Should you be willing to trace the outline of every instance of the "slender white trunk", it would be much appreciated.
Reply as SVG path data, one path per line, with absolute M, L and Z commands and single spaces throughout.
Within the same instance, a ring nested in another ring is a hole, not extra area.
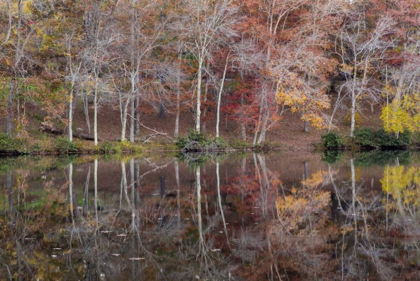
M 98 124 L 97 120 L 98 108 L 98 97 L 97 82 L 97 78 L 95 78 L 95 84 L 94 101 L 94 144 L 97 145 L 98 145 Z
M 73 141 L 73 130 L 72 132 L 73 124 L 73 89 L 74 83 L 72 83 L 70 93 L 69 105 L 68 120 L 69 118 L 68 125 L 68 138 L 70 142 Z
M 138 111 L 136 110 L 135 113 L 135 135 L 138 136 L 140 135 L 140 129 L 139 118 L 140 116 Z M 136 96 L 135 100 L 136 102 L 136 107 L 137 109 L 139 108 L 140 100 L 139 96 Z
M 134 119 L 135 113 L 135 98 L 133 94 L 131 97 L 131 101 L 130 124 L 130 142 L 134 143 L 133 142 L 135 141 L 134 136 L 135 138 L 135 117 Z
M 228 65 L 229 58 L 226 59 L 226 60 L 224 69 L 221 84 L 220 82 L 220 87 L 218 95 L 217 105 L 217 109 L 216 126 L 216 137 L 219 137 L 219 131 L 220 119 L 220 115 L 221 99 L 223 91 L 224 83 L 226 76 L 227 69 Z
M 122 119 L 121 120 L 122 127 L 121 132 L 121 141 L 127 140 L 126 139 L 126 131 L 127 123 L 128 111 L 128 107 L 130 100 L 131 99 L 127 98 L 124 105 L 122 106 L 123 105 L 119 106 L 122 108 L 120 110 L 122 111 L 121 116 Z
M 260 109 L 258 121 L 254 136 L 253 142 L 253 146 L 255 147 L 257 143 L 257 139 L 261 124 L 262 114 L 262 103 L 260 106 Z
M 84 111 L 86 123 L 88 129 L 88 133 L 91 134 L 91 129 L 89 113 L 89 103 L 87 94 L 85 93 L 83 98 L 84 106 Z
M 134 142 L 135 128 L 135 118 L 134 120 L 135 114 L 135 85 L 137 74 L 137 70 L 135 66 L 135 42 L 136 38 L 135 33 L 136 15 L 134 6 L 136 1 L 131 0 L 130 17 L 131 21 L 130 30 L 131 35 L 130 40 L 131 62 L 131 85 L 130 92 L 131 106 L 130 115 L 131 113 L 130 120 L 130 134 L 129 138 L 130 142 Z
M 175 123 L 174 136 L 175 138 L 179 136 L 179 128 L 180 110 L 180 88 L 179 90 L 180 84 L 180 78 L 178 74 L 178 82 L 177 80 L 178 86 L 176 98 L 176 114 Z
M 356 100 L 355 93 L 353 90 L 352 94 L 351 111 L 351 122 L 350 137 L 353 138 L 354 136 L 355 124 L 356 106 Z
M 197 99 L 196 118 L 196 131 L 199 132 L 200 132 L 200 127 L 201 109 L 201 93 L 202 75 L 202 71 L 203 59 L 201 58 L 200 57 L 199 62 L 197 77 Z

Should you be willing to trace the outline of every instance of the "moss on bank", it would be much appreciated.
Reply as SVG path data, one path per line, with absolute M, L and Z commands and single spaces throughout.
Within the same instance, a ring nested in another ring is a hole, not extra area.
M 242 151 L 258 151 L 277 150 L 281 147 L 277 144 L 267 143 L 253 147 L 251 143 L 237 139 L 232 139 L 227 141 L 222 138 L 213 138 L 190 130 L 190 133 L 177 139 L 175 143 L 165 142 L 152 142 L 142 143 L 138 142 L 132 143 L 128 141 L 101 141 L 96 147 L 92 141 L 76 139 L 71 143 L 65 136 L 55 136 L 47 134 L 32 134 L 27 139 L 14 138 L 4 134 L 0 134 L 0 155 L 63 155 L 90 154 L 94 155 L 107 154 L 140 154 L 152 151 L 193 152 Z

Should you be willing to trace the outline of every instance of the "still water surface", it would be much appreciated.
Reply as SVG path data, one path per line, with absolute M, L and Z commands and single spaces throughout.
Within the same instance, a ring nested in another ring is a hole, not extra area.
M 0 280 L 420 280 L 420 156 L 409 152 L 369 152 L 355 155 L 274 153 L 264 154 L 232 154 L 202 158 L 194 157 L 154 156 L 139 158 L 112 159 L 88 157 L 58 158 L 42 157 L 0 158 Z

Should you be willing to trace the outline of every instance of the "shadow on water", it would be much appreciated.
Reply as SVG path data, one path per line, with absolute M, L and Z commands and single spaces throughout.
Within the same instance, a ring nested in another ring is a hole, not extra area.
M 256 280 L 415 280 L 420 278 L 420 227 L 419 223 L 420 167 L 418 155 L 408 152 L 390 152 L 382 151 L 354 155 L 330 153 L 326 155 L 312 154 L 300 156 L 286 153 L 207 155 L 191 155 L 175 158 L 169 156 L 115 160 L 91 157 L 57 158 L 38 158 L 28 157 L 0 159 L 0 273 L 7 280 Z

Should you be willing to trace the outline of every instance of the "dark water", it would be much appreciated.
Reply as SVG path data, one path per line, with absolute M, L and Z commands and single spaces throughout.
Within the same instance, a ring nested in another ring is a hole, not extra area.
M 420 156 L 409 152 L 372 152 L 354 155 L 316 154 L 302 155 L 290 152 L 266 154 L 232 154 L 219 156 L 195 157 L 152 156 L 144 158 L 111 159 L 88 157 L 66 158 L 0 158 L 0 280 L 420 280 L 420 216 L 419 212 L 420 188 Z

